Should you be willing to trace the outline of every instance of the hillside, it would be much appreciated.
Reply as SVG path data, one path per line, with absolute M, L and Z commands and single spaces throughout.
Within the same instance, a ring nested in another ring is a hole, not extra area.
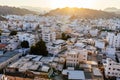
M 19 15 L 32 14 L 37 14 L 35 12 L 27 10 L 27 9 L 18 8 L 14 7 L 2 6 L 0 6 L 0 15 L 6 15 L 10 14 L 15 15 L 13 14 Z
M 45 13 L 46 16 L 55 15 L 69 15 L 73 17 L 71 18 L 107 18 L 120 17 L 119 15 L 112 13 L 105 12 L 100 10 L 96 10 L 83 8 L 71 8 L 65 7 L 67 8 L 60 8 L 53 10 L 46 14 Z

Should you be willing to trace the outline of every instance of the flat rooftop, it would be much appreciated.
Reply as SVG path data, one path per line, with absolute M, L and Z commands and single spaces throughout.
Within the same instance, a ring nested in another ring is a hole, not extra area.
M 23 57 L 16 62 L 9 66 L 8 68 L 13 68 L 14 70 L 16 67 L 19 71 L 20 72 L 24 72 L 28 70 L 33 71 L 41 71 L 48 72 L 49 68 L 50 70 L 49 66 L 46 65 L 46 66 L 42 64 L 44 63 L 39 60 L 43 57 L 42 56 L 34 55 L 25 55 L 27 56 Z
M 93 68 L 93 75 L 96 76 L 102 76 L 102 75 L 99 69 L 97 68 Z
M 16 55 L 20 53 L 15 51 L 14 51 L 12 52 L 7 52 L 1 56 L 0 57 L 0 63 L 4 62 Z
M 85 76 L 83 71 L 69 71 L 68 79 L 72 79 L 81 80 L 85 80 Z
M 68 75 L 68 79 L 73 80 L 85 80 L 85 76 L 84 71 L 78 70 L 64 70 L 63 69 L 62 74 L 67 75 Z

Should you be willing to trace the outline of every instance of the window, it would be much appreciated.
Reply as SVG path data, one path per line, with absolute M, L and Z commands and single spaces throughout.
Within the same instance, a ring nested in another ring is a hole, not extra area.
M 112 69 L 115 70 L 115 68 Z
M 112 63 L 108 64 L 111 65 L 111 64 Z
M 119 71 L 120 71 L 120 69 L 116 69 Z
M 85 60 L 87 59 L 82 59 Z
M 74 59 L 76 57 L 74 54 Z
M 12 48 L 9 49 L 12 50 Z
M 111 69 L 110 67 L 109 70 Z
M 110 74 L 110 72 L 107 73 Z

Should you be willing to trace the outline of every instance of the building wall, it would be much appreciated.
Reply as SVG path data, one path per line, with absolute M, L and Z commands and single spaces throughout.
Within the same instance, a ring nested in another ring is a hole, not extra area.
M 66 61 L 66 65 L 69 66 L 74 66 L 74 67 L 78 65 L 79 65 L 80 62 L 86 62 L 87 60 L 87 51 L 85 50 L 73 50 L 72 52 L 72 50 L 69 52 L 67 52 Z
M 109 46 L 114 47 L 120 47 L 120 34 L 119 32 L 116 36 L 115 33 L 108 33 L 107 38 L 107 40 L 109 44 Z
M 18 34 L 18 39 L 21 41 L 28 41 L 29 42 L 29 46 L 33 45 L 34 43 L 35 45 L 35 36 L 31 34 L 26 33 L 24 34 Z
M 120 77 L 120 63 L 118 63 L 109 58 L 107 58 L 106 63 L 107 61 L 105 68 L 105 75 L 107 76 L 111 76 Z
M 56 40 L 56 33 L 51 30 L 50 27 L 42 27 L 42 39 L 46 42 L 51 42 L 55 40 Z

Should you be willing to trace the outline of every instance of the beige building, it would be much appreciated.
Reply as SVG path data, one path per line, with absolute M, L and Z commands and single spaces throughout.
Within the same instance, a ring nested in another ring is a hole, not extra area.
M 73 49 L 71 50 L 69 50 L 66 54 L 66 66 L 75 66 L 79 65 L 80 62 L 86 62 L 87 61 L 87 57 L 88 51 L 83 49 L 84 50 Z

